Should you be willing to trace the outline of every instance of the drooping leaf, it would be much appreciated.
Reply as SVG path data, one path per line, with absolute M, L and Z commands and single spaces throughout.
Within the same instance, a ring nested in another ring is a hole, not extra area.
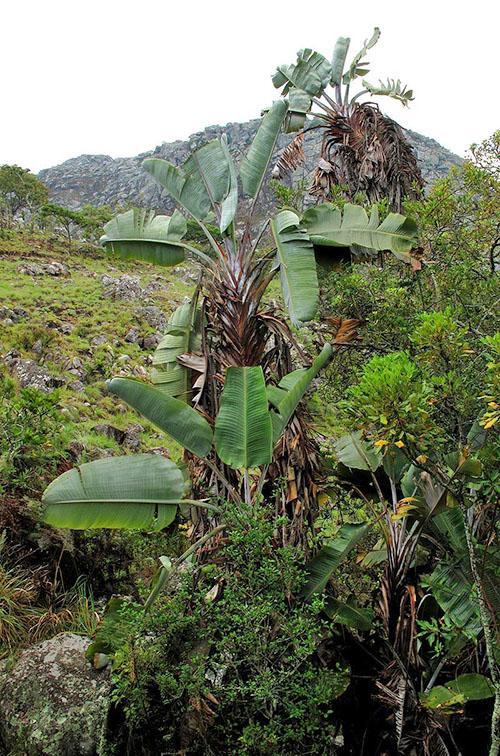
M 374 614 L 373 610 L 366 608 L 361 608 L 354 604 L 342 602 L 332 597 L 327 597 L 325 604 L 325 612 L 330 619 L 339 624 L 344 625 L 350 628 L 365 631 L 370 630 L 373 622 Z
M 357 524 L 348 523 L 341 527 L 336 538 L 324 545 L 316 556 L 306 564 L 308 578 L 301 591 L 301 598 L 309 600 L 313 594 L 322 592 L 326 586 L 331 576 L 348 554 L 369 530 L 370 525 L 365 523 Z
M 132 209 L 124 213 L 117 215 L 104 226 L 104 233 L 100 240 L 100 244 L 114 253 L 125 259 L 140 259 L 163 266 L 173 266 L 183 261 L 185 257 L 185 250 L 181 240 L 186 232 L 186 222 L 184 217 L 176 210 L 171 217 L 163 215 L 155 216 L 153 212 L 142 209 Z
M 290 89 L 288 96 L 289 111 L 286 120 L 286 133 L 292 133 L 298 131 L 304 127 L 306 119 L 311 107 L 312 101 L 310 94 L 294 87 Z
M 304 214 L 301 223 L 306 229 L 313 244 L 324 247 L 331 246 L 350 247 L 354 245 L 377 251 L 390 251 L 397 257 L 407 262 L 411 260 L 409 253 L 417 240 L 417 227 L 413 220 L 396 213 L 390 213 L 380 225 L 378 211 L 374 206 L 369 219 L 366 212 L 362 207 L 350 204 L 345 205 L 343 213 L 331 204 L 327 203 L 308 209 Z
M 335 47 L 333 52 L 331 68 L 332 68 L 332 73 L 330 82 L 332 86 L 339 85 L 341 84 L 346 59 L 350 44 L 350 38 L 339 37 L 336 42 Z
M 200 457 L 205 457 L 211 449 L 213 436 L 211 427 L 202 415 L 189 405 L 147 384 L 137 380 L 122 378 L 114 378 L 108 382 L 108 389 L 119 397 L 188 450 Z
M 225 150 L 220 139 L 215 139 L 194 151 L 180 168 L 160 158 L 148 158 L 142 162 L 143 168 L 155 178 L 178 203 L 197 219 L 203 221 L 208 219 L 212 211 L 217 215 L 222 232 L 232 220 L 231 213 L 234 207 L 234 183 L 232 179 L 233 164 L 227 149 Z M 222 208 L 223 204 L 225 209 L 222 223 Z M 227 204 L 223 202 L 229 197 Z
M 483 700 L 491 697 L 495 695 L 495 689 L 491 680 L 483 675 L 475 673 L 466 673 L 459 676 L 450 682 L 446 683 L 446 687 L 455 692 L 464 696 L 465 700 L 469 701 L 478 700 Z
M 425 578 L 426 584 L 430 587 L 432 594 L 444 613 L 453 623 L 456 627 L 463 631 L 470 637 L 476 637 L 481 631 L 482 626 L 480 618 L 478 604 L 468 566 L 464 559 L 448 560 L 442 559 L 435 567 L 432 573 Z
M 177 361 L 180 356 L 197 350 L 199 346 L 199 325 L 200 314 L 194 301 L 181 305 L 175 310 L 168 323 L 164 335 L 153 354 L 153 368 L 151 378 L 157 388 L 168 395 L 187 401 L 189 397 L 189 370 Z
M 264 116 L 247 154 L 240 165 L 240 175 L 244 193 L 254 198 L 258 195 L 264 179 L 275 148 L 276 143 L 288 111 L 288 104 L 282 100 L 274 103 Z
M 332 68 L 330 63 L 323 55 L 308 48 L 298 51 L 296 64 L 278 66 L 277 70 L 272 79 L 274 85 L 277 89 L 283 87 L 283 95 L 287 95 L 289 91 L 292 87 L 305 91 L 311 96 L 320 96 L 328 84 L 332 74 Z
M 375 26 L 372 36 L 369 40 L 365 40 L 363 47 L 355 56 L 352 61 L 347 72 L 343 75 L 343 83 L 348 84 L 357 77 L 362 76 L 368 73 L 367 63 L 364 59 L 369 49 L 371 49 L 379 40 L 381 33 L 379 28 Z
M 87 463 L 63 473 L 48 486 L 41 499 L 45 507 L 43 521 L 55 527 L 77 529 L 98 528 L 161 530 L 173 521 L 179 504 L 184 497 L 185 485 L 182 473 L 172 461 L 158 455 L 141 454 L 123 457 L 102 459 Z
M 303 323 L 314 318 L 318 302 L 319 291 L 314 250 L 307 234 L 300 226 L 299 217 L 293 211 L 283 210 L 271 222 L 271 227 L 277 248 L 277 254 L 280 265 L 280 278 L 284 298 L 292 323 L 298 327 Z
M 228 367 L 215 426 L 215 443 L 218 454 L 222 461 L 236 469 L 257 467 L 269 463 L 272 457 L 272 428 L 263 371 L 260 366 L 252 367 Z
M 354 469 L 376 471 L 381 463 L 381 457 L 374 449 L 372 445 L 362 440 L 362 431 L 357 431 L 348 434 L 335 441 L 334 445 L 339 461 L 347 467 Z
M 450 710 L 469 701 L 484 700 L 495 696 L 495 687 L 490 679 L 480 674 L 474 673 L 466 673 L 443 685 L 435 686 L 428 691 L 420 694 L 420 701 L 427 708 L 445 710 Z
M 268 398 L 277 410 L 273 415 L 274 443 L 278 440 L 294 412 L 314 379 L 331 357 L 333 350 L 330 344 L 325 344 L 321 352 L 314 360 L 310 368 L 296 370 L 284 377 L 277 387 L 268 387 Z
M 387 79 L 386 84 L 380 80 L 378 85 L 373 85 L 364 79 L 362 83 L 365 89 L 373 95 L 380 96 L 388 96 L 401 102 L 406 107 L 410 101 L 414 100 L 413 91 L 405 87 L 399 79 Z

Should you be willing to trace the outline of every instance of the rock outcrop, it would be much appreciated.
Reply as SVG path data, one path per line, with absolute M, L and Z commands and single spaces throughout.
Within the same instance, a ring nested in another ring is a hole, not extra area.
M 28 756 L 97 756 L 103 752 L 111 688 L 109 669 L 96 671 L 83 655 L 91 641 L 87 638 L 72 634 L 60 634 L 49 640 L 37 644 L 23 651 L 10 669 L 5 661 L 0 669 L 0 733 L 6 753 L 21 754 Z
M 251 143 L 260 121 L 256 119 L 245 123 L 229 123 L 224 126 L 211 126 L 190 136 L 187 140 L 164 143 L 153 150 L 134 157 L 114 159 L 106 155 L 84 155 L 68 160 L 61 164 L 41 171 L 39 176 L 48 187 L 53 201 L 75 209 L 86 203 L 97 205 L 123 206 L 129 204 L 171 212 L 175 206 L 163 190 L 140 166 L 145 157 L 160 157 L 178 165 L 186 159 L 192 150 L 223 133 L 227 135 L 229 147 L 235 159 L 239 162 Z M 445 175 L 451 166 L 461 162 L 460 158 L 444 148 L 435 141 L 412 131 L 407 131 L 408 139 L 415 148 L 424 178 L 428 182 Z M 306 177 L 313 171 L 319 152 L 319 136 L 312 131 L 304 142 L 306 161 L 304 167 L 297 170 L 296 178 Z M 291 135 L 282 135 L 277 142 L 276 156 L 282 151 L 291 139 Z M 264 204 L 272 202 L 272 194 L 263 197 Z

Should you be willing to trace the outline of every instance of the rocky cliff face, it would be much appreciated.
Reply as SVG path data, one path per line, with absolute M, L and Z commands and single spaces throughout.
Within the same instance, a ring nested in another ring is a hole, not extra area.
M 39 176 L 49 188 L 52 201 L 75 209 L 86 203 L 97 205 L 108 204 L 112 206 L 136 205 L 170 212 L 174 206 L 162 189 L 141 167 L 141 161 L 150 156 L 160 157 L 178 165 L 182 163 L 193 149 L 224 133 L 228 136 L 229 148 L 238 162 L 250 145 L 259 123 L 257 119 L 244 123 L 230 123 L 224 126 L 211 126 L 190 136 L 188 140 L 164 143 L 153 150 L 130 158 L 112 158 L 106 155 L 84 155 L 68 160 L 57 166 L 42 170 Z M 425 181 L 430 182 L 445 175 L 452 165 L 460 164 L 460 158 L 444 148 L 435 141 L 409 130 L 407 135 L 417 154 Z M 313 171 L 319 151 L 318 137 L 313 131 L 305 142 L 306 164 L 296 172 L 298 178 L 307 176 Z M 288 135 L 282 135 L 278 141 L 276 156 L 280 153 L 292 138 Z

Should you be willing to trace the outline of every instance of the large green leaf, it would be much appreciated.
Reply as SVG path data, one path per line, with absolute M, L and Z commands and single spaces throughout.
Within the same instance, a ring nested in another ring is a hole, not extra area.
M 227 370 L 224 388 L 222 393 L 219 412 L 215 424 L 215 443 L 218 454 L 222 461 L 234 468 L 251 468 L 270 463 L 272 456 L 272 427 L 263 372 L 260 366 L 252 367 L 231 367 Z
M 314 379 L 331 357 L 333 350 L 330 344 L 325 344 L 321 352 L 314 360 L 310 368 L 296 370 L 284 377 L 277 387 L 268 387 L 268 398 L 277 411 L 272 413 L 274 443 L 278 440 L 294 412 Z
M 285 131 L 288 133 L 297 131 L 303 128 L 312 104 L 312 99 L 307 93 L 299 89 L 291 88 L 288 95 L 289 111 L 286 123 L 286 127 Z
M 158 427 L 174 439 L 185 448 L 200 457 L 205 457 L 211 449 L 213 435 L 211 427 L 204 417 L 192 407 L 184 402 L 168 395 L 156 388 L 137 380 L 122 378 L 114 378 L 108 382 L 108 389 L 122 399 Z
M 474 673 L 468 673 L 459 676 L 453 680 L 443 685 L 435 686 L 428 691 L 420 694 L 420 702 L 427 708 L 448 711 L 465 703 L 471 701 L 488 699 L 495 695 L 495 689 L 494 685 L 490 679 L 480 674 Z
M 292 323 L 299 328 L 302 323 L 313 319 L 316 313 L 318 303 L 319 291 L 314 250 L 307 233 L 300 226 L 299 217 L 293 211 L 283 210 L 271 222 L 271 227 L 277 248 L 277 255 L 280 266 L 280 278 L 284 298 Z
M 275 146 L 287 114 L 288 106 L 284 100 L 275 102 L 263 118 L 247 154 L 240 165 L 240 174 L 244 193 L 255 198 L 259 192 L 266 174 L 267 169 L 274 152 Z
M 359 524 L 348 524 L 341 527 L 336 538 L 323 546 L 319 552 L 306 566 L 308 577 L 306 582 L 301 591 L 301 596 L 306 600 L 310 599 L 313 594 L 322 592 L 326 586 L 331 576 L 347 555 L 369 530 L 370 525 L 365 523 Z
M 373 446 L 362 440 L 362 431 L 357 431 L 349 433 L 335 441 L 334 445 L 339 461 L 347 467 L 354 469 L 376 471 L 381 463 L 381 457 L 374 450 Z
M 168 395 L 187 401 L 189 397 L 189 370 L 178 362 L 177 358 L 184 354 L 197 351 L 199 344 L 199 314 L 194 301 L 179 306 L 174 312 L 168 323 L 163 337 L 157 347 L 153 356 L 153 367 L 151 379 L 157 388 Z
M 234 166 L 226 146 L 220 138 L 209 142 L 191 154 L 181 168 L 158 158 L 148 158 L 142 163 L 143 168 L 152 175 L 181 206 L 199 220 L 204 221 L 208 219 L 212 211 L 217 215 L 222 232 L 232 222 L 236 208 L 235 199 Z
M 147 211 L 142 209 L 132 209 L 124 213 L 118 215 L 106 224 L 104 228 L 105 233 L 100 240 L 101 244 L 123 258 L 136 258 L 164 266 L 176 265 L 184 260 L 185 254 L 184 245 L 180 242 L 186 231 L 186 222 L 184 217 L 176 210 L 171 217 L 162 215 L 154 216 L 154 212 Z
M 285 96 L 291 87 L 303 90 L 311 96 L 320 96 L 331 79 L 332 69 L 330 62 L 323 55 L 308 48 L 298 51 L 296 64 L 279 66 L 272 79 L 273 83 L 276 88 L 284 87 L 282 92 Z
M 383 251 L 390 251 L 397 257 L 406 261 L 410 260 L 409 252 L 416 243 L 417 239 L 417 228 L 415 222 L 397 213 L 389 213 L 382 223 L 379 223 L 379 216 L 377 208 L 373 207 L 369 219 L 365 210 L 361 207 L 350 204 L 345 205 L 343 213 L 329 202 L 307 210 L 302 219 L 302 224 L 306 229 L 313 244 L 321 246 L 334 246 L 345 247 L 360 246 L 370 250 Z
M 339 85 L 341 84 L 346 59 L 350 43 L 350 38 L 339 37 L 336 42 L 332 58 L 332 63 L 331 65 L 332 73 L 330 82 L 332 86 Z
M 366 631 L 370 630 L 373 622 L 374 612 L 369 608 L 362 608 L 353 603 L 342 602 L 332 597 L 328 597 L 325 603 L 325 612 L 330 619 L 337 623 L 354 629 Z
M 42 500 L 45 507 L 44 522 L 56 527 L 77 529 L 98 528 L 110 528 L 160 530 L 170 524 L 174 519 L 178 504 L 183 500 L 185 484 L 182 473 L 173 462 L 161 456 L 144 454 L 115 458 L 107 458 L 84 464 L 63 473 L 48 486 L 43 495 Z
M 442 559 L 436 566 L 431 574 L 425 577 L 425 581 L 431 590 L 432 594 L 446 616 L 452 621 L 454 625 L 465 633 L 468 637 L 472 638 L 478 635 L 482 629 L 477 598 L 475 594 L 469 568 L 465 559 L 448 560 Z
M 363 60 L 366 55 L 368 50 L 372 48 L 377 43 L 381 33 L 379 28 L 375 26 L 372 36 L 369 40 L 365 40 L 363 47 L 355 56 L 352 61 L 347 72 L 343 75 L 343 83 L 348 84 L 357 77 L 362 76 L 368 73 L 367 62 Z
M 413 91 L 406 88 L 399 79 L 388 79 L 385 84 L 380 79 L 378 85 L 373 85 L 363 79 L 363 85 L 365 89 L 373 95 L 380 96 L 388 96 L 401 102 L 406 107 L 410 101 L 414 100 Z

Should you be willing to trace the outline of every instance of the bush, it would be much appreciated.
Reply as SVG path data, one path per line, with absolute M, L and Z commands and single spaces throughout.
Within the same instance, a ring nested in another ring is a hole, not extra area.
M 262 512 L 240 511 L 230 508 L 226 513 L 229 538 L 217 552 L 217 562 L 185 573 L 174 594 L 155 606 L 154 616 L 147 617 L 135 646 L 133 667 L 137 675 L 137 684 L 131 685 L 129 677 L 130 663 L 117 675 L 130 727 L 136 736 L 146 731 L 161 732 L 167 753 L 187 749 L 190 754 L 281 754 L 330 752 L 335 732 L 334 701 L 347 687 L 349 674 L 331 659 L 328 667 L 321 665 L 316 652 L 328 632 L 328 624 L 320 616 L 320 601 L 308 607 L 291 601 L 303 582 L 303 569 L 297 549 L 277 547 L 274 540 L 276 523 L 269 522 Z M 144 725 L 145 711 L 149 721 Z

